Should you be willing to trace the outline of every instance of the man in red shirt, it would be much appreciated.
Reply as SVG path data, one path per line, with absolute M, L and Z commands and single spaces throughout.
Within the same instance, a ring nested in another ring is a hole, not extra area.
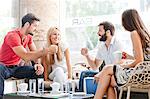
M 57 47 L 55 46 L 51 46 L 48 48 L 44 48 L 41 50 L 36 50 L 36 48 L 31 35 L 29 34 L 34 32 L 39 24 L 39 19 L 31 13 L 27 13 L 22 19 L 22 26 L 20 29 L 16 29 L 12 31 L 8 32 L 4 39 L 4 41 L 0 49 L 0 99 L 3 97 L 4 85 L 4 79 L 11 78 L 9 77 L 22 78 L 36 78 L 41 75 L 42 75 L 44 70 L 43 67 L 38 61 L 39 58 L 47 54 L 53 54 L 57 52 Z M 19 63 L 22 61 L 20 60 L 29 61 L 34 61 L 36 64 L 33 66 L 19 66 Z M 28 52 L 26 49 L 27 47 L 29 50 Z

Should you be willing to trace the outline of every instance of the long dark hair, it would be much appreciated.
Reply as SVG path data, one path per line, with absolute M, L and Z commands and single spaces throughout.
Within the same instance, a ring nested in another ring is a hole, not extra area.
M 143 48 L 150 47 L 150 33 L 149 35 L 148 31 L 140 17 L 138 13 L 135 9 L 129 9 L 125 11 L 124 11 L 122 15 L 122 24 L 123 26 L 126 30 L 131 32 L 132 31 L 136 30 L 139 35 L 141 39 L 142 46 Z

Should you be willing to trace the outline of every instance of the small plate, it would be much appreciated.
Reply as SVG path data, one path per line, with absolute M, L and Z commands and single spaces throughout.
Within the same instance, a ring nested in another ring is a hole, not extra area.
M 62 93 L 62 91 L 51 91 L 50 94 L 58 94 Z
M 29 91 L 17 91 L 17 94 L 29 94 L 31 92 Z
M 45 94 L 42 96 L 46 98 L 50 98 L 55 99 L 53 98 L 57 99 L 56 98 L 58 99 L 62 97 L 67 97 L 68 95 L 68 93 L 64 93 L 56 94 L 51 94 L 47 93 L 49 94 Z
M 75 96 L 83 96 L 87 94 L 84 92 L 76 92 L 72 94 Z

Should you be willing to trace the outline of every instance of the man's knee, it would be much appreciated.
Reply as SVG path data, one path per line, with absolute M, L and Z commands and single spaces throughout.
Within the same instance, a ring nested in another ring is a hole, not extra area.
M 88 71 L 82 71 L 81 74 L 81 76 L 86 76 L 90 74 L 90 72 Z
M 80 75 L 81 75 L 81 77 L 85 76 L 87 72 L 86 71 L 82 71 Z
M 3 73 L 5 71 L 5 67 L 2 65 L 0 65 L 0 73 Z
M 83 71 L 82 73 L 81 71 L 81 76 L 84 77 L 94 77 L 94 75 L 95 75 L 99 72 L 89 71 Z
M 9 71 L 7 71 L 6 67 L 5 67 L 1 65 L 0 66 L 0 76 L 3 80 L 4 77 L 6 79 L 10 77 L 10 75 Z

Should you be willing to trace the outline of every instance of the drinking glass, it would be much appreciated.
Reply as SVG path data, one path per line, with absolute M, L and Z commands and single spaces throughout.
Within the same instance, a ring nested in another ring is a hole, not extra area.
M 30 93 L 36 93 L 36 79 L 30 79 L 29 82 L 29 89 Z
M 38 78 L 38 94 L 43 94 L 44 92 L 44 79 L 42 78 Z

